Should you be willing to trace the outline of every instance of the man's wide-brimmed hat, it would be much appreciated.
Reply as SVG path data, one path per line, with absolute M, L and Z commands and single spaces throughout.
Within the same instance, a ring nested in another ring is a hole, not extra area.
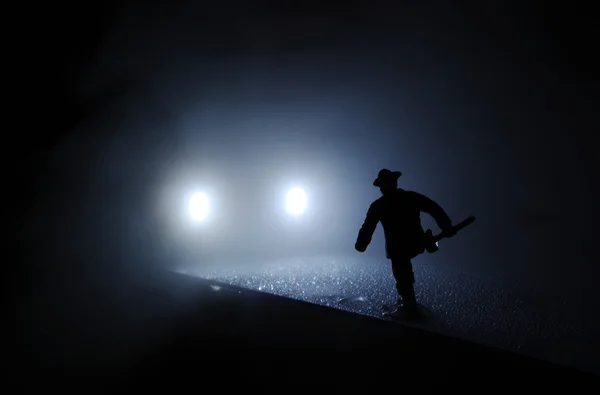
M 402 173 L 399 171 L 392 171 L 388 169 L 383 169 L 379 171 L 378 176 L 374 181 L 373 184 L 374 186 L 379 187 L 383 184 L 385 184 L 391 182 L 397 182 L 397 180 L 401 177 Z

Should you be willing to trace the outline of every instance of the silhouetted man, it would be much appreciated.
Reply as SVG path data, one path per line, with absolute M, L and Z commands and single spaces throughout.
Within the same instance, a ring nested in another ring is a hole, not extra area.
M 438 204 L 429 198 L 419 193 L 398 188 L 397 182 L 402 173 L 398 171 L 391 171 L 387 169 L 382 169 L 373 183 L 374 186 L 379 187 L 383 196 L 372 203 L 369 208 L 364 222 L 359 232 L 355 247 L 357 251 L 364 252 L 370 243 L 377 225 L 380 221 L 384 229 L 386 253 L 387 258 L 391 260 L 392 270 L 399 296 L 396 308 L 390 315 L 405 318 L 412 318 L 418 314 L 417 304 L 414 289 L 414 274 L 411 259 L 425 252 L 425 234 L 421 224 L 420 212 L 425 212 L 432 216 L 442 231 L 449 237 L 455 234 L 450 218 Z

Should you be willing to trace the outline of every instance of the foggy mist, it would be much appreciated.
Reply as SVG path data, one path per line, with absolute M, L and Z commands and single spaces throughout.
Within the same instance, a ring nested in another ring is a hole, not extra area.
M 259 20 L 250 6 L 208 14 L 202 6 L 123 7 L 75 84 L 74 91 L 90 109 L 70 133 L 43 156 L 44 172 L 21 228 L 22 239 L 40 246 L 28 253 L 37 257 L 40 272 L 112 271 L 140 272 L 152 268 L 172 268 L 184 263 L 259 262 L 263 259 L 304 257 L 319 254 L 352 254 L 355 238 L 370 203 L 381 195 L 371 184 L 382 167 L 404 172 L 398 186 L 426 194 L 441 204 L 455 222 L 475 214 L 477 223 L 444 246 L 438 255 L 419 258 L 423 264 L 450 268 L 467 276 L 481 276 L 520 290 L 555 292 L 584 311 L 600 303 L 593 287 L 597 283 L 598 255 L 594 245 L 597 191 L 591 169 L 597 161 L 591 154 L 591 97 L 579 88 L 574 72 L 555 65 L 549 50 L 534 31 L 521 31 L 526 23 L 509 22 L 511 11 L 482 7 L 480 19 L 472 22 L 441 7 L 436 13 L 414 7 L 409 13 L 365 12 L 344 23 L 306 15 L 284 23 L 277 13 Z M 192 224 L 186 216 L 188 195 L 197 190 L 206 190 L 219 218 L 205 226 Z M 296 224 L 283 213 L 283 197 L 287 189 L 299 184 L 307 191 L 309 216 Z M 366 257 L 385 261 L 382 232 L 379 227 Z M 434 222 L 424 214 L 424 226 L 436 228 Z M 488 24 L 489 34 L 472 34 Z M 512 44 L 519 37 L 520 47 Z
M 202 7 L 189 5 L 185 7 L 166 7 L 151 12 L 142 8 L 125 9 L 104 38 L 77 87 L 83 101 L 101 97 L 101 104 L 76 127 L 81 133 L 62 142 L 50 155 L 57 177 L 68 181 L 70 210 L 83 204 L 82 193 L 95 210 L 109 210 L 112 221 L 126 221 L 123 217 L 148 216 L 153 197 L 177 178 L 193 183 L 197 173 L 229 188 L 238 188 L 266 201 L 271 181 L 282 183 L 297 177 L 317 180 L 328 205 L 345 207 L 338 231 L 319 236 L 335 245 L 352 245 L 352 236 L 378 191 L 370 186 L 374 173 L 383 167 L 402 169 L 401 188 L 418 190 L 438 200 L 456 220 L 472 213 L 480 218 L 477 229 L 447 247 L 444 260 L 480 272 L 528 272 L 530 268 L 546 278 L 556 266 L 562 279 L 565 275 L 557 258 L 568 259 L 571 273 L 579 273 L 589 259 L 590 221 L 563 208 L 583 206 L 592 201 L 579 144 L 576 119 L 584 120 L 583 110 L 571 110 L 577 91 L 554 93 L 546 87 L 560 72 L 545 67 L 543 50 L 531 37 L 531 47 L 518 50 L 503 46 L 501 38 L 480 36 L 466 41 L 469 25 L 456 26 L 438 16 L 436 31 L 419 28 L 417 21 L 424 11 L 415 15 L 402 31 L 393 31 L 394 20 L 379 24 L 378 31 L 316 22 L 316 33 L 289 29 L 287 34 L 305 45 L 282 47 L 288 40 L 263 21 L 229 16 L 226 26 L 205 25 Z M 141 231 L 162 239 L 161 225 L 148 219 Z M 302 35 L 324 34 L 317 45 Z M 590 276 L 573 274 L 575 283 Z M 227 27 L 238 24 L 239 37 Z M 436 35 L 452 28 L 453 34 Z M 216 36 L 226 44 L 217 47 Z M 327 34 L 337 26 L 341 32 Z

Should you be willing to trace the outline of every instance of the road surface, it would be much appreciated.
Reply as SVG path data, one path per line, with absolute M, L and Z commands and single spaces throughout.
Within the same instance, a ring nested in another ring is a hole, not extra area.
M 414 325 L 430 330 L 537 357 L 600 374 L 600 342 L 596 336 L 600 329 L 591 325 L 593 313 L 600 309 L 582 308 L 576 293 L 555 293 L 550 289 L 525 288 L 515 283 L 506 284 L 438 264 L 431 264 L 417 260 L 414 265 L 417 283 L 416 294 L 426 313 L 426 320 Z M 362 257 L 337 255 L 278 260 L 262 264 L 248 263 L 237 265 L 219 263 L 209 264 L 186 263 L 177 268 L 177 272 L 254 290 L 270 293 L 370 316 L 381 318 L 381 305 L 395 301 L 395 290 L 388 261 Z

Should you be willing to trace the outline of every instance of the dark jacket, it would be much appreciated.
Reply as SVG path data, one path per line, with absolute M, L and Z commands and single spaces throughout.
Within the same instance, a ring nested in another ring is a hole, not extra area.
M 424 252 L 424 231 L 421 224 L 420 212 L 424 212 L 432 216 L 442 231 L 451 227 L 451 219 L 439 205 L 429 198 L 416 192 L 398 189 L 394 192 L 383 196 L 372 203 L 368 210 L 366 218 L 359 232 L 356 244 L 358 250 L 364 251 L 370 243 L 377 224 L 381 222 L 384 232 L 387 258 L 391 259 L 398 258 L 412 258 Z

